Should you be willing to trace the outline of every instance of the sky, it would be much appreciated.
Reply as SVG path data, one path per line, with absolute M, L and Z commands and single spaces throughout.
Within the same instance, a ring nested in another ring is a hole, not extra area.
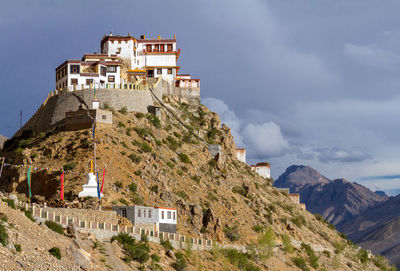
M 23 122 L 27 121 L 55 86 L 55 68 L 66 59 L 79 59 L 83 54 L 99 51 L 101 37 L 111 31 L 115 34 L 152 37 L 159 35 L 166 38 L 176 35 L 181 54 L 179 61 L 182 73 L 191 73 L 193 78 L 201 78 L 201 102 L 220 114 L 222 120 L 231 127 L 237 146 L 247 148 L 248 163 L 268 161 L 272 164 L 271 172 L 275 180 L 291 164 L 309 165 L 330 179 L 343 178 L 363 184 L 373 190 L 383 190 L 392 196 L 400 192 L 400 76 L 400 33 L 399 0 L 338 0 L 334 1 L 320 0 L 279 1 L 257 0 L 236 1 L 228 0 L 169 1 L 161 0 L 137 1 L 123 0 L 107 1 L 101 0 L 71 1 L 38 0 L 12 1 L 0 0 L 0 94 L 0 133 L 10 138 L 19 126 L 19 111 L 23 111 Z

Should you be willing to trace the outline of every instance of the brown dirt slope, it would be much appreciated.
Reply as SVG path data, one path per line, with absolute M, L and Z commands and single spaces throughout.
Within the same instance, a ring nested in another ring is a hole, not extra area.
M 192 135 L 169 113 L 163 112 L 161 122 L 149 115 L 113 111 L 113 127 L 96 129 L 97 163 L 101 169 L 106 165 L 105 197 L 102 201 L 102 206 L 142 204 L 152 206 L 174 207 L 178 209 L 178 232 L 194 236 L 202 235 L 225 244 L 231 243 L 248 246 L 250 252 L 241 256 L 224 251 L 220 253 L 200 254 L 198 264 L 210 266 L 214 261 L 220 267 L 214 270 L 231 269 L 231 262 L 240 267 L 243 260 L 237 258 L 244 257 L 262 269 L 282 270 L 282 266 L 294 270 L 303 263 L 311 269 L 320 268 L 324 269 L 357 270 L 378 270 L 371 260 L 362 265 L 357 250 L 328 225 L 294 203 L 284 194 L 273 189 L 271 180 L 265 179 L 252 172 L 249 166 L 236 160 L 235 145 L 228 126 L 222 125 L 218 116 L 203 106 L 194 106 L 167 99 L 166 103 L 194 133 L 208 142 L 221 144 L 222 154 L 213 160 L 204 143 Z M 88 172 L 88 164 L 93 152 L 90 129 L 78 131 L 64 131 L 60 129 L 37 135 L 26 133 L 20 138 L 13 138 L 2 153 L 11 164 L 31 164 L 35 167 L 69 168 L 76 172 Z M 60 187 L 59 172 L 40 170 L 32 173 L 32 194 L 45 196 L 49 204 L 56 204 Z M 27 187 L 26 168 L 6 168 L 0 187 L 9 192 L 18 192 L 20 198 L 26 198 Z M 85 181 L 84 176 L 66 173 L 66 201 L 79 207 L 86 205 L 76 199 Z M 304 246 L 293 251 L 287 245 L 287 240 L 295 240 L 320 246 L 316 265 Z M 271 250 L 274 244 L 285 243 Z M 194 262 L 193 257 L 188 257 L 188 261 Z M 250 267 L 244 270 L 258 270 Z

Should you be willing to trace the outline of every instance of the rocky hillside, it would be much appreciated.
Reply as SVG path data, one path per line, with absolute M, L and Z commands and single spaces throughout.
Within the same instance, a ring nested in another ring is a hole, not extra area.
M 356 183 L 348 181 L 344 179 L 330 180 L 315 170 L 308 166 L 291 166 L 273 183 L 277 187 L 289 187 L 292 192 L 300 193 L 301 202 L 305 202 L 307 210 L 311 212 L 320 214 L 330 222 L 340 229 L 340 225 L 344 223 L 353 217 L 358 215 L 370 208 L 381 202 L 385 201 L 389 198 L 373 192 L 367 188 Z
M 104 196 L 101 203 L 103 207 L 137 204 L 178 208 L 178 232 L 191 236 L 202 236 L 226 244 L 233 244 L 248 248 L 246 253 L 230 250 L 219 250 L 184 256 L 189 265 L 196 269 L 211 270 L 229 270 L 237 268 L 248 270 L 320 269 L 325 270 L 379 270 L 378 266 L 383 264 L 381 258 L 366 259 L 364 251 L 359 251 L 327 223 L 292 202 L 287 196 L 274 189 L 270 180 L 262 178 L 251 171 L 250 167 L 236 159 L 234 142 L 228 126 L 222 125 L 217 114 L 209 111 L 206 107 L 189 105 L 167 97 L 164 101 L 173 113 L 163 110 L 161 120 L 151 115 L 113 110 L 113 126 L 96 129 L 97 155 L 96 161 L 100 169 L 106 168 Z M 43 169 L 50 168 L 70 170 L 79 174 L 65 173 L 65 185 L 66 205 L 79 208 L 96 208 L 97 200 L 88 201 L 79 200 L 77 196 L 86 180 L 80 173 L 88 172 L 88 164 L 93 155 L 93 146 L 90 129 L 75 131 L 65 131 L 60 127 L 55 130 L 39 134 L 25 133 L 20 137 L 8 141 L 2 153 L 10 164 L 32 164 L 35 169 L 32 173 L 32 194 L 44 197 L 49 205 L 62 206 L 58 199 L 60 188 L 60 172 Z M 5 167 L 0 186 L 4 191 L 18 193 L 20 200 L 26 200 L 27 191 L 26 168 Z M 213 159 L 205 142 L 221 144 L 222 152 Z M 179 122 L 173 115 L 180 117 Z
M 393 263 L 400 267 L 400 207 L 400 196 L 396 196 L 372 208 L 342 225 L 341 230 L 349 236 L 353 241 L 358 243 L 365 248 L 369 249 L 376 253 L 386 256 Z
M 8 139 L 7 138 L 1 135 L 0 136 L 0 151 L 3 147 L 4 142 Z

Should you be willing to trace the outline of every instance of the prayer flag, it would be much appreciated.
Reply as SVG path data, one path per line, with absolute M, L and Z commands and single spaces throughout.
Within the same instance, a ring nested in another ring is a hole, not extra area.
M 98 197 L 100 200 L 101 196 L 100 191 L 99 176 L 98 171 L 96 172 L 97 174 L 97 187 Z
M 103 193 L 104 182 L 105 174 L 105 169 L 104 167 L 103 174 L 102 183 L 100 193 Z
M 27 173 L 27 178 L 29 193 L 29 198 L 33 197 L 32 196 L 31 191 L 31 166 L 29 166 Z
M 60 194 L 60 198 L 63 202 L 64 198 L 64 171 L 62 171 L 61 178 L 61 185 Z

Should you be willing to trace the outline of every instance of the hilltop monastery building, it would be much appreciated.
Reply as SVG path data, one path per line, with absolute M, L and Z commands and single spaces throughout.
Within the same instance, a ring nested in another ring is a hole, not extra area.
M 146 39 L 145 34 L 138 39 L 129 34 L 126 36 L 113 36 L 111 32 L 110 35 L 105 35 L 100 42 L 101 53 L 86 54 L 79 60 L 67 60 L 56 68 L 56 89 L 64 89 L 83 85 L 85 86 L 93 84 L 103 86 L 128 83 L 133 77 L 148 78 L 156 78 L 161 77 L 170 83 L 178 87 L 189 87 L 200 88 L 200 79 L 191 79 L 190 74 L 178 74 L 180 68 L 177 64 L 180 54 L 180 49 L 177 48 L 176 37 L 168 39 L 164 39 L 159 36 L 155 39 Z M 125 78 L 121 75 L 126 74 Z

